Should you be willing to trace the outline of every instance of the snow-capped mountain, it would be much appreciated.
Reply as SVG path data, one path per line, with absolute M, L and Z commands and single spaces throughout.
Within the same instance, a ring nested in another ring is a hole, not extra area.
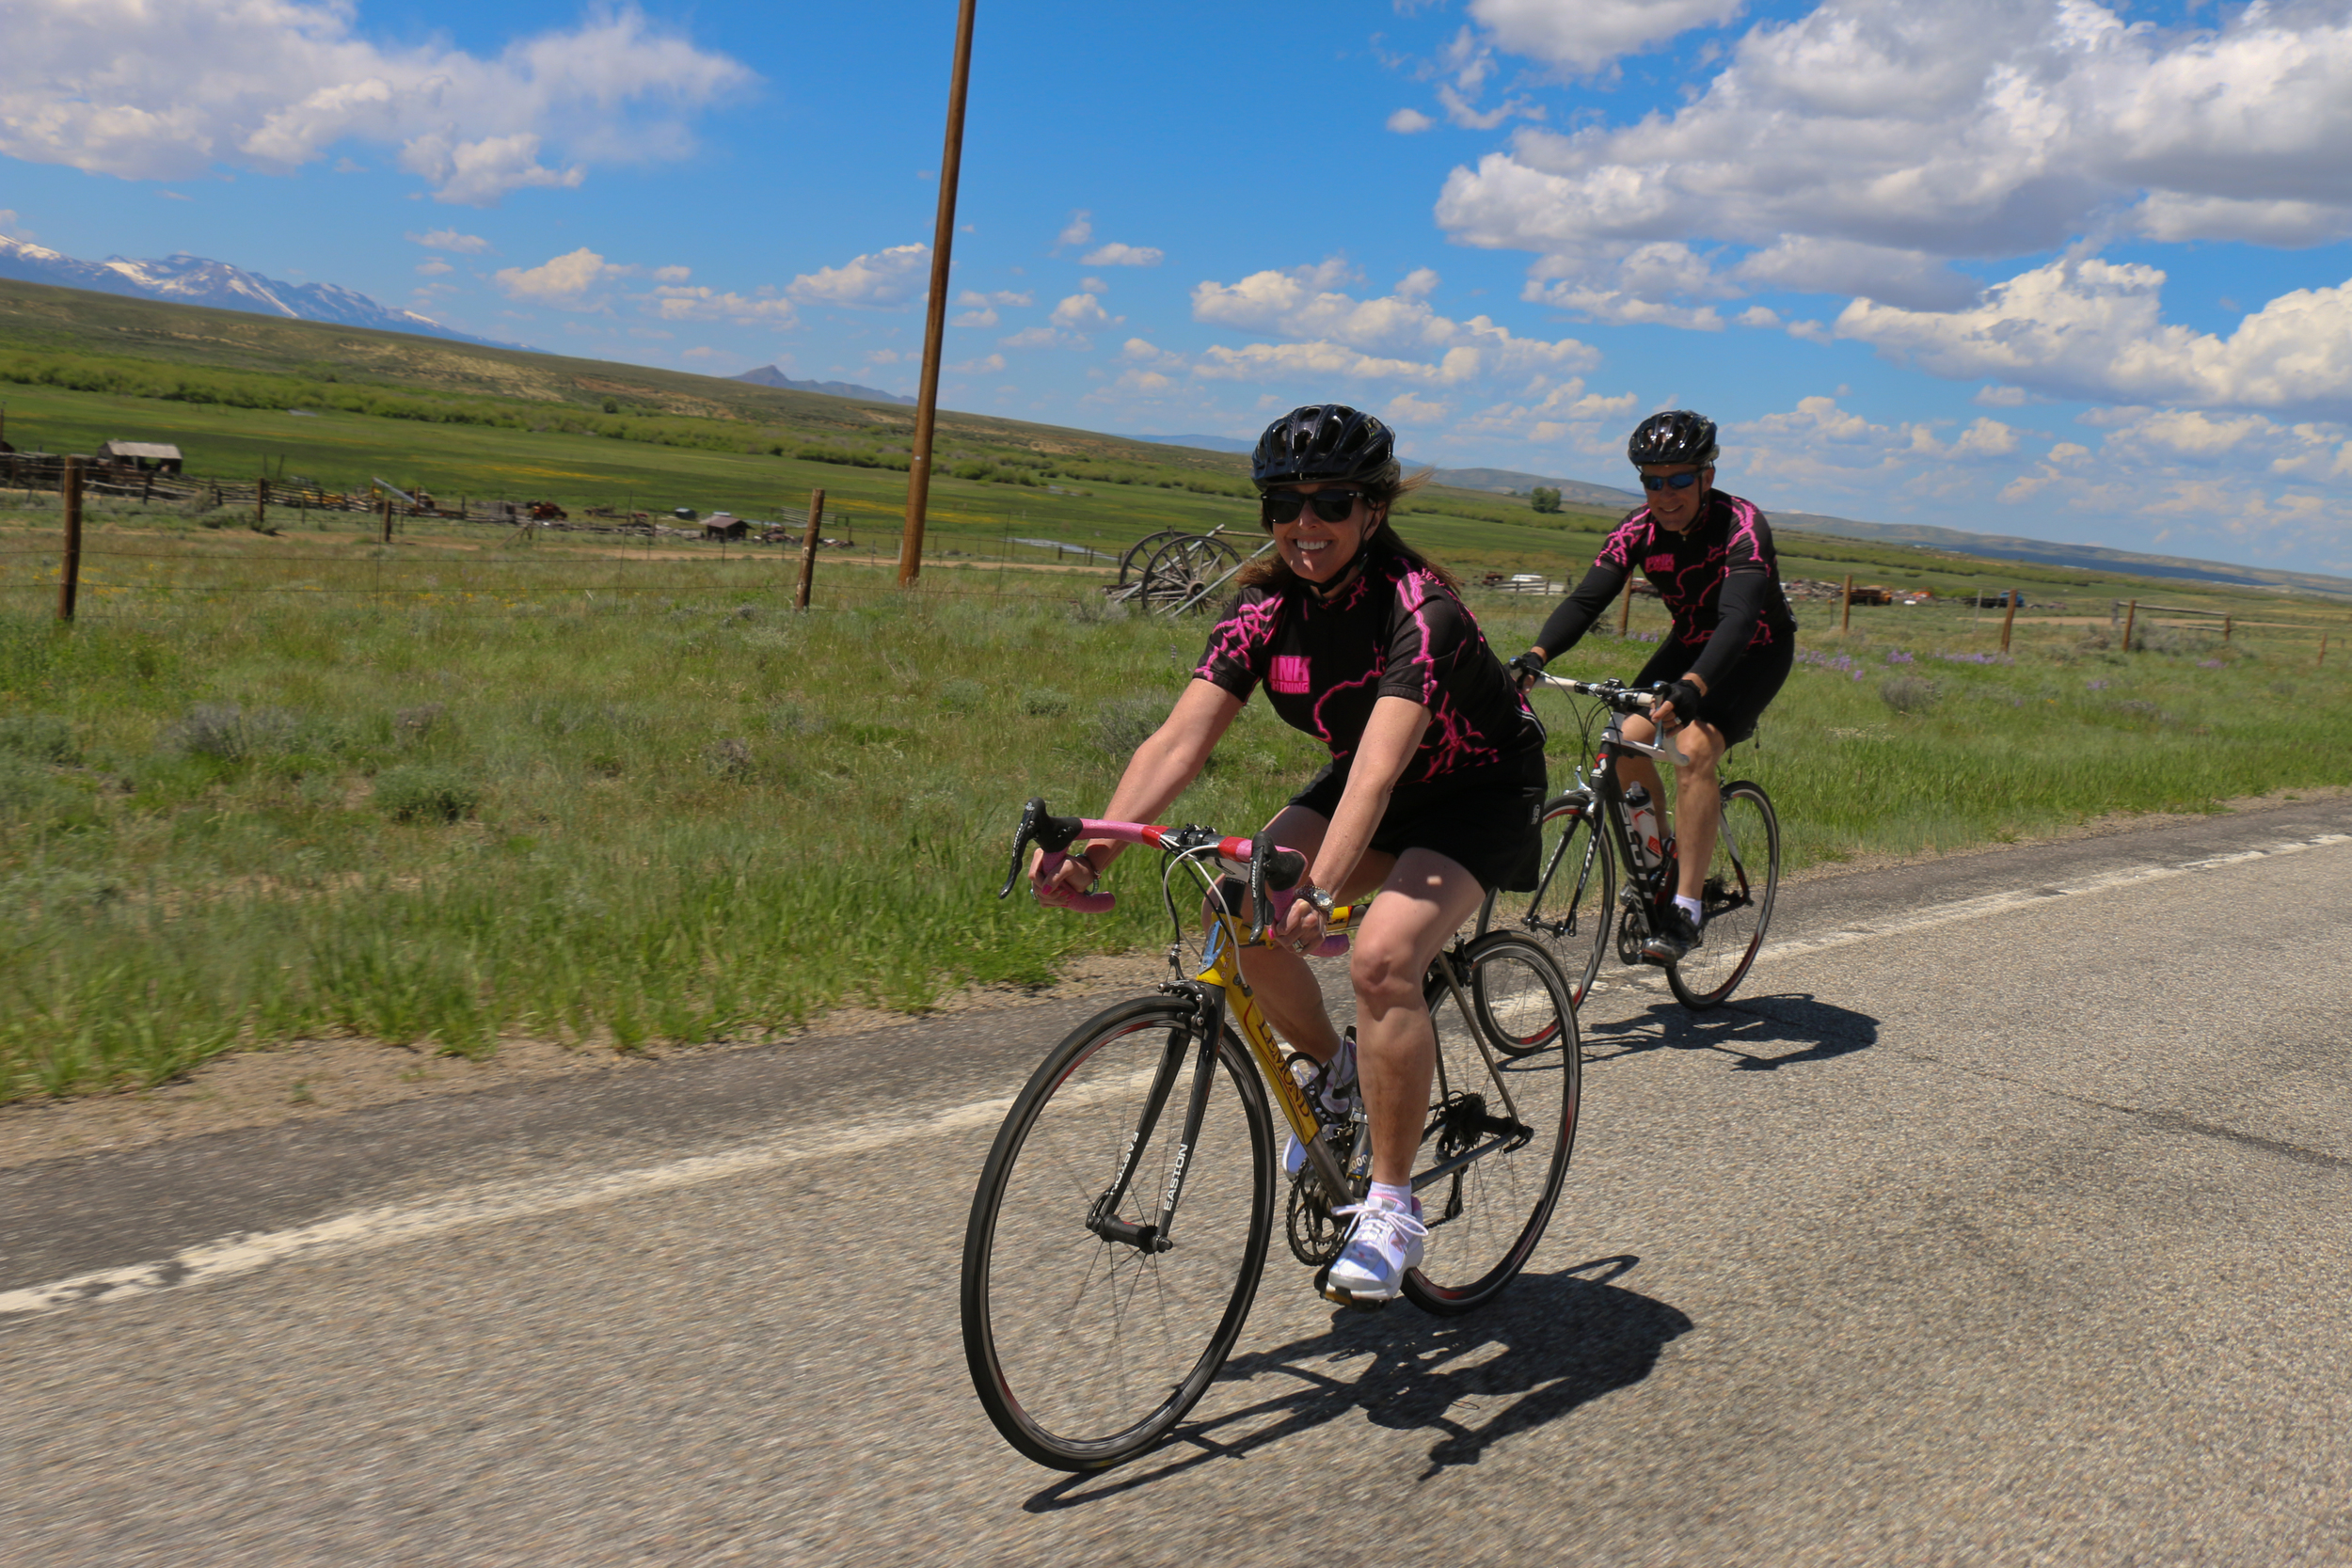
M 501 347 L 516 347 L 457 331 L 416 312 L 385 306 L 358 293 L 332 284 L 290 284 L 225 262 L 180 253 L 157 260 L 133 260 L 116 256 L 96 263 L 0 235 L 0 277 L 353 326 L 423 335 Z

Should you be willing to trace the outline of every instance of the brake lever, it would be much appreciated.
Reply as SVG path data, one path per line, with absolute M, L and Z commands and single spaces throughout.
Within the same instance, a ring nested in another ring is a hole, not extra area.
M 1048 814 L 1046 801 L 1041 798 L 1033 798 L 1025 803 L 1014 839 L 1009 874 L 997 895 L 1000 900 L 1009 897 L 1016 882 L 1021 879 L 1023 856 L 1035 837 L 1038 825 Z
M 1249 939 L 1252 944 L 1262 941 L 1270 927 L 1265 881 L 1266 861 L 1275 847 L 1269 832 L 1262 832 L 1253 839 L 1248 876 L 1248 891 L 1251 901 L 1253 924 Z

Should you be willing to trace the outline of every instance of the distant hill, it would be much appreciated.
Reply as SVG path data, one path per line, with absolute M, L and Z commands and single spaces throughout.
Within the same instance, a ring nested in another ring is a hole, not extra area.
M 1560 489 L 1564 503 L 1622 511 L 1643 504 L 1640 493 L 1584 482 L 1484 467 L 1437 470 L 1434 483 L 1460 488 L 1523 495 L 1538 485 Z M 1406 464 L 1408 471 L 1415 466 Z
M 1128 434 L 1120 438 L 1152 444 L 1181 446 L 1225 453 L 1248 454 L 1254 450 L 1254 440 L 1200 434 L 1168 436 Z
M 1641 504 L 1638 493 L 1580 482 L 1492 468 L 1435 469 L 1433 483 L 1448 487 L 1521 495 L 1539 485 L 1560 488 L 1565 503 L 1621 510 Z M 1122 438 L 1156 444 L 1191 447 L 1211 451 L 1246 454 L 1253 451 L 1254 441 L 1209 435 L 1194 434 L 1167 436 L 1127 435 Z M 1429 466 L 1407 460 L 1401 464 L 1408 473 Z
M 873 402 L 883 402 L 908 405 L 915 404 L 917 399 L 853 384 L 832 381 L 801 381 L 784 376 L 778 368 L 772 364 L 727 378 L 760 386 Z
M 180 252 L 159 260 L 135 261 L 117 256 L 97 263 L 0 236 L 0 277 L 137 297 L 280 316 L 293 319 L 429 336 L 495 347 L 517 347 L 460 332 L 416 312 L 384 306 L 367 296 L 333 284 L 289 284 L 220 261 Z
M 2016 536 L 1993 535 L 1925 525 L 1880 524 L 1820 515 L 1785 512 L 1769 514 L 1777 528 L 1881 543 L 1908 545 L 1968 555 L 2069 568 L 2352 597 L 2352 578 L 2318 574 L 2283 571 L 2083 545 L 2042 542 Z

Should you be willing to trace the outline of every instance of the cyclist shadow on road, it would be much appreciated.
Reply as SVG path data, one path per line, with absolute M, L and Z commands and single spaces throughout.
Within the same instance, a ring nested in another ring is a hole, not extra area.
M 1716 1009 L 1695 1014 L 1672 1000 L 1661 1000 L 1632 1015 L 1604 1022 L 1579 1016 L 1588 1065 L 1664 1049 L 1715 1051 L 1731 1057 L 1733 1069 L 1768 1071 L 1836 1058 L 1876 1045 L 1880 1022 L 1873 1017 L 1820 1001 L 1807 992 L 1741 997 Z
M 1666 1344 L 1694 1327 L 1690 1318 L 1668 1305 L 1611 1283 L 1640 1261 L 1623 1255 L 1590 1261 L 1547 1275 L 1524 1275 L 1489 1306 L 1461 1317 L 1438 1319 L 1401 1303 L 1379 1314 L 1336 1311 L 1327 1332 L 1231 1358 L 1204 1403 L 1213 1413 L 1183 1423 L 1161 1449 L 1105 1477 L 1072 1476 L 1034 1495 L 1024 1507 L 1034 1513 L 1073 1508 L 1148 1486 L 1213 1461 L 1241 1458 L 1358 1412 L 1377 1427 L 1436 1433 L 1422 1481 L 1456 1466 L 1476 1465 L 1494 1444 L 1556 1420 L 1594 1400 L 1646 1379 Z M 1237 1391 L 1247 1402 L 1226 1409 Z

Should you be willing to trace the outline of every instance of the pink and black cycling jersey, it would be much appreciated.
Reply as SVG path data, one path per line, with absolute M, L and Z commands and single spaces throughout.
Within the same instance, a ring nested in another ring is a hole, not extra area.
M 1196 676 L 1244 701 L 1262 683 L 1273 710 L 1284 722 L 1325 742 L 1338 768 L 1351 759 L 1379 697 L 1403 696 L 1428 708 L 1432 718 L 1419 748 L 1396 784 L 1403 786 L 1466 778 L 1486 768 L 1540 755 L 1546 732 L 1486 643 L 1474 617 L 1442 578 L 1384 550 L 1330 603 L 1303 582 L 1246 589 L 1211 633 Z
M 1750 501 L 1716 490 L 1709 494 L 1692 526 L 1679 535 L 1658 525 L 1645 506 L 1624 520 L 1609 536 L 1586 577 L 1549 617 L 1535 642 L 1553 657 L 1574 644 L 1639 568 L 1674 618 L 1670 638 L 1691 657 L 1687 667 L 1712 687 L 1749 652 L 1793 641 L 1796 625 L 1779 582 L 1776 555 L 1767 519 Z

